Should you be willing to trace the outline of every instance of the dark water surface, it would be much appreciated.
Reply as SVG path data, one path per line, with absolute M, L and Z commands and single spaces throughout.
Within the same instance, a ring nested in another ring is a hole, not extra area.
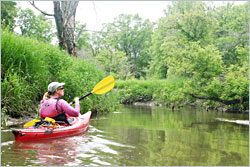
M 146 107 L 124 106 L 116 112 L 103 115 L 93 116 L 90 121 L 90 125 L 87 131 L 79 135 L 70 137 L 57 139 L 33 142 L 15 142 L 11 129 L 21 127 L 8 127 L 1 130 L 1 166 L 25 166 L 29 165 L 36 166 L 97 166 L 197 166 L 249 166 L 249 126 L 228 122 L 217 121 L 217 118 L 236 120 L 249 120 L 248 114 L 234 114 L 212 111 L 205 111 L 186 108 L 173 112 L 167 108 L 153 107 Z

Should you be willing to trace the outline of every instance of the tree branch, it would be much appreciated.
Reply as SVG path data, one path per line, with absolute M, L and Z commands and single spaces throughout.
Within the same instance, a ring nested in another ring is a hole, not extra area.
M 43 14 L 49 16 L 53 16 L 54 18 L 54 14 L 49 14 L 41 10 L 37 7 L 35 5 L 34 1 L 31 2 L 30 0 L 29 2 L 32 6 Z
M 207 100 L 211 100 L 220 102 L 227 105 L 234 104 L 242 103 L 243 101 L 250 100 L 244 97 L 238 98 L 240 99 L 228 100 L 223 100 L 216 97 L 205 97 L 192 94 L 189 95 L 195 98 Z
M 75 42 L 76 40 L 76 44 L 77 44 L 79 39 L 82 32 L 85 27 L 85 25 L 82 25 L 82 26 L 79 32 L 76 37 Z

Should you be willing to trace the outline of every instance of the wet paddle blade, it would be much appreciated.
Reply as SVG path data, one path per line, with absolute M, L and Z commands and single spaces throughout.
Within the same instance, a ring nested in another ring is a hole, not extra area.
M 103 94 L 109 91 L 113 88 L 115 84 L 115 80 L 113 76 L 109 76 L 105 78 L 96 85 L 91 93 L 94 94 Z

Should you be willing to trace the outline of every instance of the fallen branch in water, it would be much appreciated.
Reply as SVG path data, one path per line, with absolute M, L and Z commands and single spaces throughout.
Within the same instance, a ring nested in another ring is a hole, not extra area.
M 211 100 L 220 102 L 227 105 L 234 104 L 238 104 L 243 102 L 244 101 L 248 100 L 248 98 L 242 97 L 238 99 L 230 100 L 223 100 L 219 98 L 215 97 L 208 97 L 200 96 L 192 94 L 189 95 L 195 98 L 207 100 Z

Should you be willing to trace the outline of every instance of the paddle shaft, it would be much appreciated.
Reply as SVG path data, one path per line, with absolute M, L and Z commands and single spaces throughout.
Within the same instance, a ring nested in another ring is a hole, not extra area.
M 88 95 L 82 96 L 80 99 L 79 97 L 79 101 L 83 99 L 92 94 L 91 92 L 87 94 Z M 75 104 L 75 101 L 72 102 L 70 104 L 74 105 L 72 104 Z

